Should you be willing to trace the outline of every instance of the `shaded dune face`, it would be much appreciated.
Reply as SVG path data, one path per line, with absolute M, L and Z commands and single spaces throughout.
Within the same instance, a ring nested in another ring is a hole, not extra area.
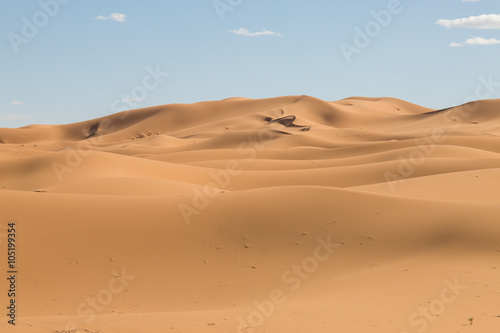
M 426 332 L 458 331 L 474 315 L 474 329 L 491 332 L 499 326 L 493 304 L 500 292 L 498 267 L 500 240 L 500 100 L 484 100 L 437 111 L 392 98 L 353 97 L 329 103 L 309 96 L 288 96 L 258 100 L 238 98 L 192 104 L 175 104 L 132 110 L 78 123 L 63 125 L 33 125 L 15 129 L 0 128 L 0 219 L 19 223 L 20 262 L 23 279 L 19 300 L 20 311 L 26 318 L 20 325 L 24 332 L 78 332 L 67 328 L 68 322 L 75 322 L 79 328 L 102 332 L 207 332 L 281 331 L 348 332 L 386 332 L 417 331 L 426 325 Z M 432 320 L 419 314 L 419 307 L 432 303 L 456 279 L 469 288 L 458 291 L 443 311 L 431 310 Z M 114 290 L 111 301 L 101 301 L 107 290 Z M 95 297 L 98 306 L 89 305 L 88 297 Z M 6 281 L 0 282 L 0 290 L 7 290 Z

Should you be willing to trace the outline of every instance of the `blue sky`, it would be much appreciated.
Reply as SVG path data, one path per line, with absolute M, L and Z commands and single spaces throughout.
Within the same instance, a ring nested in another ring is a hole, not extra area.
M 58 0 L 22 1 L 0 0 L 1 60 L 0 93 L 0 127 L 16 127 L 32 124 L 56 124 L 76 122 L 103 116 L 125 109 L 173 103 L 189 103 L 237 96 L 257 98 L 304 94 L 327 100 L 336 100 L 352 96 L 395 97 L 433 108 L 440 108 L 461 104 L 467 96 L 473 96 L 481 81 L 500 82 L 500 8 L 498 0 L 463 1 L 459 0 L 369 0 L 365 1 L 223 0 L 165 0 L 161 1 L 95 0 Z M 488 98 L 500 98 L 500 84 L 490 84 Z

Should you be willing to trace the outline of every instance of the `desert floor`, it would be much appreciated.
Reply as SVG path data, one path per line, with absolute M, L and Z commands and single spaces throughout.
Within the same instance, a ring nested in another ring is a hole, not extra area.
M 485 100 L 443 110 L 433 110 L 392 98 L 350 98 L 330 103 L 303 95 L 258 100 L 233 98 L 221 101 L 160 106 L 114 114 L 107 117 L 66 125 L 36 125 L 15 129 L 0 128 L 0 269 L 7 278 L 7 224 L 16 222 L 17 279 L 16 284 L 16 326 L 7 324 L 9 280 L 0 279 L 0 301 L 3 311 L 0 327 L 1 332 L 41 333 L 288 332 L 420 332 L 500 332 L 500 100 Z

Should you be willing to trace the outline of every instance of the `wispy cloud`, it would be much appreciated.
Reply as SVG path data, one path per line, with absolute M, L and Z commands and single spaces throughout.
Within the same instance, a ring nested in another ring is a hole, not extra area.
M 462 2 L 478 2 L 481 0 L 462 0 Z
M 486 14 L 478 16 L 471 16 L 467 18 L 462 18 L 450 20 L 448 19 L 439 19 L 436 24 L 444 26 L 448 28 L 459 28 L 482 29 L 500 29 L 500 14 Z
M 18 114 L 7 114 L 3 115 L 0 115 L 0 121 L 20 121 L 28 119 L 29 117 L 28 115 Z
M 242 36 L 249 37 L 262 36 L 266 35 L 270 36 L 283 37 L 282 33 L 278 33 L 271 31 L 265 29 L 259 32 L 250 32 L 249 29 L 244 28 L 240 28 L 235 30 L 230 30 L 231 33 Z
M 126 22 L 126 15 L 121 13 L 112 13 L 108 16 L 104 16 L 100 15 L 94 18 L 96 20 L 110 20 L 122 23 L 125 22 Z
M 20 101 L 14 100 L 15 101 L 11 101 L 10 104 L 13 105 L 22 106 L 26 104 Z
M 450 47 L 459 47 L 464 46 L 489 45 L 495 45 L 500 44 L 500 40 L 493 38 L 488 39 L 480 37 L 476 37 L 468 39 L 463 43 L 458 43 L 454 42 L 450 44 Z

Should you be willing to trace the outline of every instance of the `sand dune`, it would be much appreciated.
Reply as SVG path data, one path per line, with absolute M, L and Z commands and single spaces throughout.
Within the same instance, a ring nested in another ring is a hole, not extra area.
M 496 332 L 500 326 L 498 305 L 500 269 L 500 100 L 485 100 L 437 111 L 392 98 L 350 98 L 329 103 L 306 95 L 265 99 L 231 98 L 221 101 L 159 106 L 124 112 L 97 119 L 66 125 L 34 125 L 16 129 L 0 128 L 0 213 L 3 223 L 16 220 L 18 252 L 18 315 L 15 329 L 4 320 L 0 324 L 2 331 L 62 333 L 216 332 Z M 7 303 L 8 280 L 1 279 L 2 307 Z M 5 233 L 0 235 L 0 244 L 6 245 Z

